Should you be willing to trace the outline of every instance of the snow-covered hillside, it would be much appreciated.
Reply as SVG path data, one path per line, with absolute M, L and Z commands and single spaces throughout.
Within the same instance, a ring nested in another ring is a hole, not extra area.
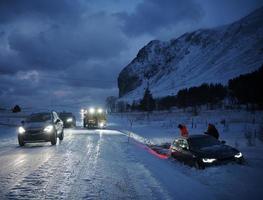
M 212 29 L 203 29 L 182 35 L 181 37 L 165 42 L 154 40 L 149 43 L 139 51 L 135 59 L 122 70 L 118 78 L 118 83 L 120 98 L 128 100 L 133 100 L 141 98 L 148 81 L 154 97 L 166 96 L 167 95 L 176 94 L 180 89 L 199 85 L 203 83 L 221 83 L 226 84 L 228 80 L 241 74 L 250 72 L 259 68 L 263 62 L 263 7 L 234 23 L 216 28 Z

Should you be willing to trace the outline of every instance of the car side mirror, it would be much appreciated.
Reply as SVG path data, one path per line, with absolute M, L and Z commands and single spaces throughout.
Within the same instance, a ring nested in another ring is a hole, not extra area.
M 221 143 L 224 144 L 227 142 L 223 140 L 222 139 Z
M 56 123 L 60 122 L 59 118 L 58 120 L 57 118 L 55 122 Z

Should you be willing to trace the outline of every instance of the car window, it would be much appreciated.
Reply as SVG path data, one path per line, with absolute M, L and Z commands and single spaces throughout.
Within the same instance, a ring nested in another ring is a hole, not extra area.
M 181 148 L 181 149 L 186 148 L 188 149 L 189 148 L 187 140 L 181 139 L 178 139 L 174 140 L 172 144 L 173 144 L 174 147 Z
M 180 144 L 178 144 L 180 148 L 185 149 L 185 148 L 188 149 L 189 148 L 188 145 L 187 140 L 183 139 L 182 139 L 178 140 L 178 142 Z
M 179 140 L 177 139 L 173 141 L 173 146 L 178 147 L 179 147 Z

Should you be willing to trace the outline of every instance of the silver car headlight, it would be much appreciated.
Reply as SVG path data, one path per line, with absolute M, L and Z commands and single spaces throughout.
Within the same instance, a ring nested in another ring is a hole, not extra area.
M 216 161 L 216 159 L 214 158 L 204 158 L 201 160 L 205 163 L 212 163 Z
M 45 127 L 44 130 L 45 132 L 50 133 L 52 132 L 54 128 L 53 125 L 49 125 Z
M 26 132 L 24 128 L 21 126 L 18 128 L 18 133 L 21 134 L 25 133 Z

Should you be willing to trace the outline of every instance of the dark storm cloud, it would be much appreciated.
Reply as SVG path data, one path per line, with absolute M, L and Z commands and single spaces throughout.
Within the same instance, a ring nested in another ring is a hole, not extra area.
M 212 27 L 225 24 L 228 24 L 237 20 L 247 15 L 263 5 L 263 0 L 212 0 L 214 1 L 208 0 L 194 0 L 197 2 L 201 5 L 204 11 L 204 16 L 202 23 L 198 25 L 203 27 L 201 28 L 213 26 Z
M 39 68 L 62 69 L 73 65 L 81 60 L 86 60 L 92 58 L 106 59 L 110 57 L 118 55 L 121 50 L 125 47 L 124 39 L 120 32 L 116 32 L 115 30 L 110 30 L 106 32 L 104 29 L 108 22 L 106 16 L 105 19 L 96 18 L 91 19 L 88 24 L 83 23 L 75 25 L 73 31 L 71 27 L 59 26 L 55 27 L 51 27 L 45 30 L 35 33 L 34 31 L 25 33 L 23 31 L 19 30 L 13 32 L 8 36 L 9 47 L 19 55 L 17 56 L 24 60 L 24 62 L 28 64 L 28 67 Z M 95 25 L 104 19 L 104 27 Z
M 103 12 L 91 13 L 88 8 L 84 1 L 56 1 L 51 0 L 47 1 L 33 1 L 1 1 L 0 12 L 0 18 L 3 17 L 5 24 L 0 25 L 0 56 L 0 65 L 2 73 L 9 73 L 21 70 L 39 69 L 42 70 L 61 70 L 73 66 L 82 60 L 97 59 L 106 59 L 118 55 L 126 46 L 126 39 L 118 26 L 118 24 L 113 17 Z M 16 62 L 19 61 L 19 66 Z
M 79 6 L 81 1 L 77 0 L 71 1 L 73 0 L 39 0 L 41 1 L 35 0 L 0 0 L 0 23 L 8 23 L 12 21 L 19 20 L 20 18 L 24 18 L 35 17 L 43 19 L 44 18 L 51 18 L 49 19 L 55 18 L 63 20 L 65 17 L 68 20 L 77 18 L 81 15 L 78 14 L 83 12 L 85 9 L 85 5 Z
M 117 59 L 116 60 L 98 61 L 92 61 L 85 63 L 79 63 L 77 67 L 78 70 L 75 70 L 75 67 L 70 68 L 66 70 L 65 76 L 65 80 L 67 80 L 68 84 L 75 87 L 91 87 L 103 89 L 108 89 L 115 88 L 117 83 L 117 77 L 119 70 L 120 70 L 118 66 L 121 66 L 125 64 L 123 63 Z M 87 79 L 87 74 L 91 78 Z M 74 78 L 74 77 L 78 77 L 79 78 Z
M 80 102 L 103 102 L 106 96 L 118 94 L 116 81 L 119 71 L 129 63 L 137 53 L 139 49 L 153 39 L 167 40 L 179 36 L 187 31 L 192 31 L 199 28 L 210 27 L 232 22 L 254 10 L 260 5 L 261 0 L 164 0 L 111 0 L 107 1 L 99 0 L 0 0 L 0 106 L 5 102 L 12 104 L 18 103 L 24 105 L 44 105 L 70 103 L 76 104 Z
M 123 29 L 127 35 L 131 35 L 152 34 L 162 29 L 168 29 L 178 24 L 179 23 L 193 21 L 197 21 L 201 18 L 202 14 L 202 10 L 200 5 L 193 0 L 166 0 L 162 1 L 158 0 L 144 0 L 142 3 L 138 4 L 134 12 L 130 14 L 124 12 L 115 14 L 123 21 Z

